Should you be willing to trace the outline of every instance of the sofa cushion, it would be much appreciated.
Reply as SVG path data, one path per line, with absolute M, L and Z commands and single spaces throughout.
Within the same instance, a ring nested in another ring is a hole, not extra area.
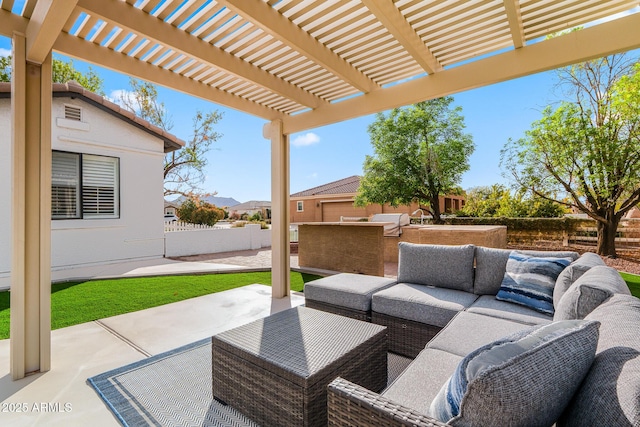
M 469 292 L 473 292 L 473 269 L 475 246 L 469 245 L 455 246 L 416 244 L 401 242 L 399 246 L 398 282 L 410 283 L 435 286 L 443 288 L 455 289 Z
M 477 297 L 472 293 L 451 289 L 422 285 L 399 283 L 391 287 L 374 294 L 372 298 L 372 311 L 391 316 L 423 323 L 439 327 L 443 327 L 459 312 L 470 306 Z
M 311 300 L 362 311 L 371 311 L 371 300 L 373 293 L 387 288 L 395 284 L 395 280 L 383 277 L 365 275 L 349 273 L 341 273 L 312 281 L 305 284 L 304 289 L 305 299 Z
M 553 302 L 553 289 L 558 276 L 572 261 L 568 258 L 546 257 L 536 257 L 523 254 L 514 250 L 509 256 L 504 277 L 496 299 L 522 305 L 547 314 L 553 315 L 554 311 Z
M 549 323 L 553 320 L 551 316 L 521 305 L 514 304 L 510 302 L 501 301 L 490 295 L 482 295 L 465 311 L 499 318 L 522 323 L 528 325 L 540 325 Z
M 504 337 L 525 329 L 529 329 L 531 325 L 521 323 L 464 311 L 456 315 L 447 326 L 443 329 L 427 344 L 427 348 L 437 349 L 458 355 L 463 357 L 480 347 Z
M 553 320 L 582 319 L 605 301 L 615 294 L 625 294 L 630 295 L 629 288 L 616 269 L 606 266 L 595 266 L 585 273 L 573 284 L 569 288 L 562 297 L 559 302 Z
M 589 369 L 594 358 L 597 344 L 599 323 L 594 321 L 563 321 L 522 331 L 482 347 L 466 356 L 433 401 L 428 414 L 433 417 L 452 426 L 471 425 L 509 425 L 548 426 L 553 424 L 561 414 Z
M 474 283 L 474 293 L 481 295 L 496 295 L 498 292 L 505 274 L 506 266 L 511 250 L 481 247 L 476 247 L 476 267 Z M 538 251 L 524 250 L 519 252 L 527 255 L 545 257 L 545 256 L 576 259 L 580 256 L 577 252 L 567 251 Z
M 426 348 L 418 355 L 405 370 L 381 395 L 396 402 L 425 414 L 427 413 L 430 403 L 435 397 L 442 385 L 446 382 L 462 359 L 462 357 L 439 350 Z
M 587 252 L 574 261 L 558 275 L 553 293 L 553 305 L 557 308 L 560 299 L 570 286 L 586 272 L 593 267 L 602 265 L 606 265 L 600 256 L 591 252 Z
M 588 315 L 585 320 L 596 320 L 600 322 L 600 336 L 594 361 L 580 388 L 574 395 L 570 403 L 558 422 L 558 427 L 565 427 L 625 426 L 640 426 L 640 299 L 629 295 L 616 294 Z

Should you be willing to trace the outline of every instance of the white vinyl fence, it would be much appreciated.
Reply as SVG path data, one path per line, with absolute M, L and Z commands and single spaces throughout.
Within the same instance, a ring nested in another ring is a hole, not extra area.
M 184 256 L 245 250 L 254 250 L 271 246 L 271 229 L 261 230 L 260 224 L 249 224 L 239 228 L 217 227 L 184 229 L 180 231 L 168 231 L 165 224 L 165 257 L 171 257 Z

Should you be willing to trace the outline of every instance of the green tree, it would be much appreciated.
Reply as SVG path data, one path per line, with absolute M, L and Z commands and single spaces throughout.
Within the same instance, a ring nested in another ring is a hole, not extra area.
M 497 184 L 490 186 L 481 186 L 470 189 L 466 192 L 465 205 L 461 212 L 462 215 L 474 217 L 508 217 L 512 218 L 533 217 L 551 218 L 564 216 L 566 210 L 563 206 L 553 201 L 522 192 L 517 192 L 514 196 L 509 189 L 503 185 Z
M 89 67 L 87 72 L 83 73 L 76 69 L 71 59 L 68 62 L 53 58 L 52 63 L 52 81 L 55 83 L 66 83 L 70 81 L 75 81 L 86 89 L 99 95 L 104 96 L 103 87 L 103 79 Z M 0 57 L 0 82 L 11 82 L 11 55 L 4 57 Z
M 495 184 L 491 186 L 480 186 L 472 188 L 466 191 L 465 204 L 461 211 L 462 215 L 473 217 L 493 217 L 497 216 L 501 206 L 501 201 L 508 190 L 505 186 L 499 184 Z
M 187 197 L 204 194 L 199 185 L 204 182 L 204 169 L 207 164 L 206 154 L 211 149 L 211 145 L 217 141 L 223 135 L 215 131 L 215 126 L 222 118 L 222 114 L 215 110 L 207 113 L 197 111 L 193 119 L 192 134 L 183 148 L 165 155 L 164 168 L 164 196 L 178 194 Z M 170 116 L 163 103 L 159 101 L 157 89 L 153 84 L 130 78 L 131 93 L 121 96 L 120 100 L 123 105 L 136 113 L 141 117 L 168 132 L 174 127 Z
M 379 113 L 368 129 L 374 151 L 374 156 L 367 156 L 364 163 L 364 176 L 361 180 L 355 204 L 362 206 L 372 203 L 389 204 L 393 206 L 406 205 L 415 202 L 425 206 L 433 217 L 435 223 L 442 223 L 439 201 L 439 195 L 460 194 L 459 184 L 462 174 L 469 169 L 468 159 L 475 149 L 471 135 L 463 133 L 465 126 L 460 107 L 451 108 L 453 97 L 446 97 L 418 103 L 409 107 L 391 110 L 390 114 Z
M 628 55 L 614 55 L 559 69 L 558 74 L 559 87 L 564 89 L 567 99 L 555 107 L 545 107 L 541 119 L 535 122 L 523 138 L 509 141 L 503 149 L 501 163 L 518 186 L 539 196 L 581 210 L 596 221 L 598 233 L 597 252 L 601 255 L 616 257 L 615 236 L 620 219 L 640 201 L 640 67 Z

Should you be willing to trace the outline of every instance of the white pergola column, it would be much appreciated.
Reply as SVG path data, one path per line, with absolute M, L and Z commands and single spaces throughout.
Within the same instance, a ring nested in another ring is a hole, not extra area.
M 272 237 L 272 298 L 284 298 L 290 294 L 290 257 L 289 234 L 289 186 L 290 166 L 289 155 L 290 151 L 288 135 L 283 134 L 283 124 L 281 120 L 274 120 L 264 126 L 263 133 L 264 137 L 271 140 L 271 229 Z
M 51 363 L 51 312 L 50 308 L 51 282 L 51 128 L 52 84 L 51 53 L 46 56 L 41 65 L 27 61 L 27 43 L 24 34 L 14 33 L 12 49 L 12 94 L 11 98 L 12 122 L 12 228 L 12 259 L 10 305 L 10 369 L 13 380 L 19 379 L 30 373 L 49 371 Z

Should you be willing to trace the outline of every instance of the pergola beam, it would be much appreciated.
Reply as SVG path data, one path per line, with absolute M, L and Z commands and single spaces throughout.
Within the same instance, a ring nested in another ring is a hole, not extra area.
M 503 0 L 503 1 L 507 15 L 514 46 L 517 49 L 523 47 L 525 42 L 525 38 L 521 15 L 519 2 L 516 0 Z
M 146 38 L 201 62 L 231 74 L 310 108 L 316 108 L 327 102 L 320 98 L 261 69 L 246 62 L 241 59 L 179 29 L 124 2 L 115 0 L 79 0 L 78 9 L 92 16 L 96 16 L 121 28 L 126 31 L 142 35 Z
M 266 2 L 241 0 L 217 0 L 218 4 L 223 5 L 237 13 L 264 31 L 324 68 L 359 90 L 364 93 L 370 92 L 380 87 L 375 82 L 354 67 L 281 14 Z
M 269 120 L 280 118 L 282 114 L 274 110 L 196 81 L 178 74 L 114 51 L 96 44 L 88 43 L 73 36 L 62 33 L 54 45 L 54 50 L 78 59 L 90 62 L 117 72 L 129 75 L 221 105 L 251 114 Z
M 79 0 L 41 0 L 36 5 L 26 30 L 27 46 L 27 60 L 40 65 L 50 53 L 53 45 L 65 24 L 71 15 L 78 1 Z
M 29 21 L 28 19 L 19 16 L 3 9 L 0 9 L 0 35 L 11 38 L 15 32 L 25 34 Z
M 404 17 L 391 0 L 362 0 L 363 4 L 371 11 L 382 24 L 406 50 L 427 73 L 431 74 L 437 72 L 442 71 L 443 67 L 435 57 L 431 51 L 408 23 Z
M 509 80 L 633 49 L 640 48 L 640 13 L 629 16 L 570 33 L 498 55 L 473 62 L 367 94 L 284 119 L 284 133 L 289 134 L 411 104 Z M 617 36 L 611 37 L 614 32 Z

